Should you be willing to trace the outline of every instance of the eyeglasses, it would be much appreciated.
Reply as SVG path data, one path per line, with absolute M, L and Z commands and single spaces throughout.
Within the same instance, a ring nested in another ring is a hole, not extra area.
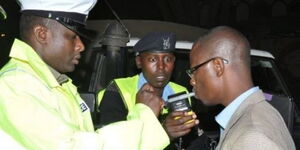
M 193 74 L 195 71 L 209 62 L 215 59 L 222 59 L 225 64 L 228 64 L 230 62 L 228 60 L 221 57 L 216 57 L 212 58 L 206 61 L 191 68 L 187 70 L 186 69 L 186 73 L 192 78 Z

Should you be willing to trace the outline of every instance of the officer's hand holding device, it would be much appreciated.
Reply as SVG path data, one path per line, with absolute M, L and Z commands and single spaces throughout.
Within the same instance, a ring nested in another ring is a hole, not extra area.
M 168 133 L 171 140 L 182 136 L 190 132 L 192 127 L 193 127 L 199 123 L 200 122 L 196 119 L 196 115 L 191 110 L 191 106 L 189 102 L 188 97 L 194 96 L 193 95 L 193 93 L 190 93 L 186 94 L 186 92 L 180 92 L 182 93 L 178 93 L 169 96 L 167 102 L 166 101 L 165 106 L 169 111 L 169 113 L 166 118 L 164 123 L 163 124 Z
M 168 99 L 166 103 L 165 104 L 166 107 L 168 108 L 169 112 L 182 111 L 187 112 L 188 115 L 193 115 L 193 114 L 190 103 L 189 102 L 188 98 L 194 96 L 195 94 L 193 93 L 182 92 L 178 93 L 168 96 Z M 193 119 L 186 122 L 184 123 L 189 123 L 195 120 Z M 175 117 L 175 119 L 180 119 L 180 117 Z

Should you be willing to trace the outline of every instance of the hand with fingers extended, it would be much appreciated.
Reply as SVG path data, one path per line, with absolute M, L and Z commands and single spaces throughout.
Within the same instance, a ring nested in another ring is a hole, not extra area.
M 199 124 L 199 119 L 198 121 L 197 117 L 194 112 L 175 111 L 168 114 L 163 124 L 163 125 L 171 140 L 180 137 L 189 133 L 193 127 Z
M 138 92 L 136 96 L 136 103 L 142 103 L 146 105 L 151 108 L 155 115 L 157 116 L 159 115 L 161 110 L 163 107 L 164 103 L 161 97 L 157 96 L 158 95 L 154 93 L 154 88 L 149 84 L 147 83 L 143 85 L 143 86 Z

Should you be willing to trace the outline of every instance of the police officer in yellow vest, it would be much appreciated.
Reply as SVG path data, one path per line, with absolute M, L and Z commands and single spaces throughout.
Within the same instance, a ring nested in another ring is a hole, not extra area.
M 169 144 L 169 140 L 168 136 L 160 124 L 156 117 L 159 113 L 162 107 L 162 103 L 161 98 L 155 95 L 149 86 L 142 87 L 142 91 L 138 93 L 138 103 L 133 106 L 126 121 L 115 123 L 94 131 L 94 127 L 91 119 L 90 110 L 80 97 L 75 86 L 72 84 L 72 80 L 62 73 L 71 72 L 79 62 L 80 54 L 85 48 L 82 39 L 91 39 L 93 34 L 84 28 L 86 21 L 89 12 L 95 4 L 97 0 L 19 0 L 22 14 L 20 22 L 20 38 L 23 40 L 15 39 L 10 54 L 11 59 L 0 71 L 0 129 L 17 143 L 26 149 L 35 150 L 52 150 L 57 149 L 66 150 L 77 149 L 118 150 L 123 149 L 128 150 L 149 149 L 151 150 L 162 149 Z
M 143 37 L 142 39 L 137 42 L 133 49 L 136 53 L 136 59 L 135 59 L 137 67 L 143 71 L 141 73 L 132 77 L 115 79 L 109 84 L 107 88 L 99 92 L 98 97 L 99 109 L 100 113 L 99 117 L 101 125 L 106 125 L 110 123 L 122 120 L 126 120 L 127 115 L 133 108 L 136 102 L 135 96 L 144 83 L 148 83 L 152 86 L 156 94 L 166 100 L 169 95 L 180 92 L 187 91 L 185 87 L 169 81 L 174 67 L 175 57 L 173 53 L 175 49 L 176 38 L 175 34 L 167 32 L 152 32 Z M 171 140 L 173 140 L 190 132 L 191 128 L 197 125 L 199 122 L 196 118 L 196 114 L 188 114 L 184 112 L 173 112 L 161 121 Z M 165 109 L 161 112 L 161 116 L 167 114 L 167 110 Z M 189 123 L 184 123 L 190 120 L 194 120 Z M 175 117 L 180 117 L 181 119 L 176 120 Z

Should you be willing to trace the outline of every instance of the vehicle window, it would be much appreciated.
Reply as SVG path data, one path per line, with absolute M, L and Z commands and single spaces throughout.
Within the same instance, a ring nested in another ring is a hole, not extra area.
M 128 47 L 127 50 L 128 50 L 127 57 L 128 63 L 126 65 L 126 76 L 132 76 L 140 72 L 140 71 L 141 70 L 137 69 L 135 61 L 135 53 L 133 51 L 132 47 Z
M 271 94 L 280 95 L 287 95 L 283 88 L 282 81 L 282 80 L 277 69 L 274 64 L 273 60 L 271 59 L 261 57 L 257 57 L 253 56 L 251 59 L 251 64 L 252 74 L 253 80 L 255 85 L 259 86 L 263 91 Z

